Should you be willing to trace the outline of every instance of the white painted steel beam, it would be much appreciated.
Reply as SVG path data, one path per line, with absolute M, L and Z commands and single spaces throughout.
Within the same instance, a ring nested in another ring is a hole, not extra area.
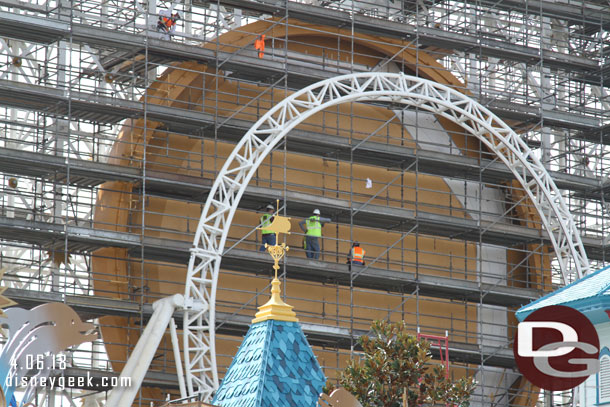
M 204 206 L 191 251 L 184 298 L 204 302 L 206 312 L 185 312 L 184 327 L 184 348 L 188 394 L 201 393 L 205 399 L 209 399 L 218 385 L 215 349 L 215 299 L 220 266 L 228 233 L 234 214 L 250 180 L 262 162 L 290 131 L 315 113 L 339 104 L 353 102 L 381 102 L 424 110 L 445 118 L 464 128 L 504 162 L 524 189 L 539 214 L 557 256 L 557 261 L 566 282 L 588 272 L 589 265 L 579 232 L 560 191 L 540 161 L 519 135 L 488 109 L 467 96 L 444 85 L 420 78 L 399 74 L 375 72 L 344 75 L 322 81 L 301 90 L 284 99 L 261 117 L 236 146 L 220 171 Z
M 154 312 L 146 327 L 123 369 L 119 378 L 119 383 L 122 383 L 124 379 L 131 379 L 131 386 L 127 387 L 117 387 L 111 391 L 107 401 L 107 406 L 126 407 L 131 406 L 137 395 L 151 363 L 176 308 L 182 308 L 184 305 L 184 296 L 177 294 L 157 301 L 153 304 Z

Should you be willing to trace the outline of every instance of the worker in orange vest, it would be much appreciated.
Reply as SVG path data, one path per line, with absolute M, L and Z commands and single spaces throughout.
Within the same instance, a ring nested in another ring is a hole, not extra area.
M 263 33 L 260 37 L 255 40 L 254 44 L 254 48 L 259 51 L 258 53 L 258 57 L 262 59 L 264 57 L 265 43 L 265 36 Z
M 170 40 L 173 35 L 175 31 L 176 26 L 176 22 L 181 18 L 178 12 L 170 14 L 170 12 L 166 10 L 162 10 L 159 14 L 157 25 L 157 31 L 164 34 L 164 39 Z
M 362 248 L 360 246 L 359 242 L 353 242 L 352 246 L 349 253 L 347 257 L 347 263 L 351 266 L 351 265 L 364 266 L 365 264 L 364 258 L 366 251 Z

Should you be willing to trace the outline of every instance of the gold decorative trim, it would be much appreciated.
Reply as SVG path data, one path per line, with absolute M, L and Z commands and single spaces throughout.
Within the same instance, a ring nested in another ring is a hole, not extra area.
M 271 298 L 267 303 L 259 307 L 259 310 L 252 321 L 254 323 L 272 319 L 275 320 L 293 322 L 298 322 L 296 314 L 292 309 L 293 307 L 285 303 L 280 296 L 280 281 L 275 277 L 272 281 Z
M 292 309 L 293 307 L 285 303 L 280 296 L 280 288 L 281 284 L 277 276 L 279 268 L 279 262 L 290 248 L 283 243 L 278 246 L 279 233 L 283 233 L 288 234 L 290 229 L 290 219 L 285 217 L 278 216 L 277 213 L 279 210 L 279 200 L 277 201 L 278 210 L 274 216 L 274 220 L 270 226 L 265 229 L 272 230 L 276 233 L 276 244 L 272 246 L 265 244 L 265 248 L 274 260 L 274 266 L 275 276 L 271 283 L 271 297 L 269 301 L 263 305 L 259 307 L 259 311 L 256 313 L 252 323 L 261 322 L 267 320 L 275 320 L 293 322 L 298 322 L 295 312 Z

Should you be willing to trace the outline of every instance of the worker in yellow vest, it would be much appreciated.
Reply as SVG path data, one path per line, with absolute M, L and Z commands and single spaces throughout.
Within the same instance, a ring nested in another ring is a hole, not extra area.
M 348 254 L 347 258 L 347 262 L 350 266 L 351 270 L 351 265 L 364 266 L 365 264 L 364 257 L 366 253 L 364 249 L 360 247 L 360 242 L 353 242 L 352 246 Z
M 320 209 L 315 209 L 310 217 L 300 222 L 299 225 L 306 234 L 305 246 L 307 258 L 315 259 L 319 259 L 320 253 L 320 248 L 319 239 L 322 235 L 322 226 L 326 223 L 330 222 L 331 218 L 325 218 L 320 216 Z
M 269 230 L 264 228 L 270 226 L 274 219 L 274 216 L 273 216 L 275 209 L 273 205 L 269 204 L 266 208 L 267 213 L 263 214 L 260 219 L 260 224 L 262 236 L 262 244 L 259 250 L 264 252 L 265 248 L 265 243 L 273 247 L 276 243 L 276 234 Z

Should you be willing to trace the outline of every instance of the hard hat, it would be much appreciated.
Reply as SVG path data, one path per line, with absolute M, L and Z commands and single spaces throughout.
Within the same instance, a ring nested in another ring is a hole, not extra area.
M 313 214 L 318 215 L 320 215 L 320 210 L 318 209 L 314 209 Z
M 269 204 L 266 206 L 267 211 L 268 210 L 275 210 L 275 207 L 273 205 Z
M 180 19 L 180 16 L 178 12 L 174 12 L 172 15 L 174 16 L 178 19 Z
M 360 246 L 360 243 L 356 241 L 354 243 L 353 241 L 353 246 L 358 247 Z

